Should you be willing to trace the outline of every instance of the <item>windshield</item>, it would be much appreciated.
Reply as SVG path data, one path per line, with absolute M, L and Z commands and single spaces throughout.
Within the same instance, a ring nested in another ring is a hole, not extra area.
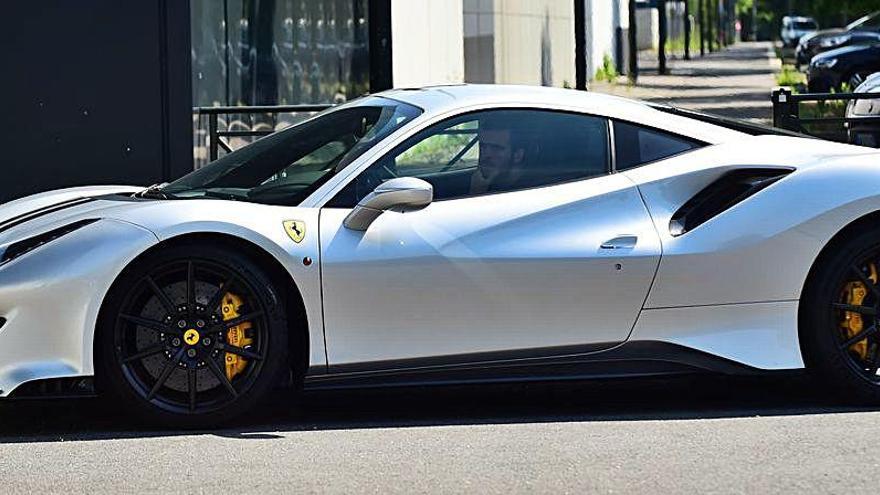
M 323 112 L 312 119 L 261 139 L 167 185 L 161 189 L 162 196 L 174 199 L 218 198 L 281 205 L 297 205 L 327 180 L 386 137 L 421 114 L 421 110 L 411 105 L 379 97 L 371 97 Z
M 869 15 L 865 16 L 850 24 L 845 28 L 848 30 L 880 30 L 880 12 L 876 12 Z
M 807 21 L 801 22 L 795 22 L 793 26 L 795 30 L 812 30 L 817 29 L 817 24 L 813 22 Z

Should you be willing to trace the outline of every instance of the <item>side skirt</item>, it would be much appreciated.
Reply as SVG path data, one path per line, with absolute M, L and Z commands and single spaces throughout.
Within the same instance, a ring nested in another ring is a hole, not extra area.
M 681 345 L 655 341 L 631 341 L 602 352 L 571 353 L 572 348 L 561 348 L 558 353 L 531 358 L 504 356 L 505 353 L 492 353 L 490 360 L 484 355 L 469 355 L 449 357 L 446 364 L 437 364 L 435 358 L 419 359 L 330 367 L 327 373 L 306 375 L 304 386 L 306 390 L 463 384 L 476 383 L 576 380 L 703 373 L 717 373 L 733 375 L 753 375 L 767 372 Z

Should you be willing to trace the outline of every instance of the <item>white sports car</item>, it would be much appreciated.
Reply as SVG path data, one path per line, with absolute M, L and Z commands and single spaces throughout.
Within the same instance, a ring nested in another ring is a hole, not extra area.
M 39 194 L 0 206 L 0 397 L 73 392 L 88 384 L 150 418 L 180 425 L 206 425 L 238 416 L 283 386 L 314 388 L 583 378 L 696 372 L 748 373 L 809 368 L 854 399 L 880 400 L 878 312 L 880 298 L 880 153 L 864 148 L 784 135 L 776 131 L 597 94 L 545 88 L 464 85 L 384 92 L 341 105 L 226 156 L 170 184 L 153 187 L 89 187 Z

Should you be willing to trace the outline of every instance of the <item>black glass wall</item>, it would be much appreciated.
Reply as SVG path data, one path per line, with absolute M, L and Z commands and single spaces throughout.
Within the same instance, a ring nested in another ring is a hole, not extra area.
M 0 168 L 4 174 L 0 184 L 0 203 L 37 192 L 82 185 L 111 184 L 147 185 L 173 179 L 192 169 L 191 130 L 190 10 L 188 0 L 157 0 L 133 2 L 114 0 L 39 0 L 1 2 L 4 24 L 0 34 L 4 69 L 2 81 L 3 110 L 0 114 Z
M 370 76 L 369 29 L 368 0 L 191 0 L 193 105 L 197 106 L 262 105 L 337 103 L 364 94 L 369 90 Z

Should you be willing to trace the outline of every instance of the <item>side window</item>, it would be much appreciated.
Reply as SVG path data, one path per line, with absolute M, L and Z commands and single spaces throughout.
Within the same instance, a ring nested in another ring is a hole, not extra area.
M 398 177 L 419 177 L 436 173 L 451 172 L 468 169 L 473 170 L 477 165 L 479 156 L 478 135 L 478 122 L 473 119 L 444 129 L 440 132 L 432 133 L 412 146 L 407 148 L 393 159 Z
M 616 170 L 621 171 L 672 156 L 701 147 L 700 143 L 689 139 L 661 131 L 621 122 L 615 120 L 614 125 L 615 152 L 616 160 Z
M 397 177 L 418 177 L 433 184 L 435 201 L 538 187 L 605 174 L 610 170 L 608 127 L 607 119 L 561 112 L 530 110 L 493 110 L 473 113 L 451 119 L 428 129 L 408 140 L 363 172 L 329 203 L 328 207 L 351 207 L 382 182 Z

